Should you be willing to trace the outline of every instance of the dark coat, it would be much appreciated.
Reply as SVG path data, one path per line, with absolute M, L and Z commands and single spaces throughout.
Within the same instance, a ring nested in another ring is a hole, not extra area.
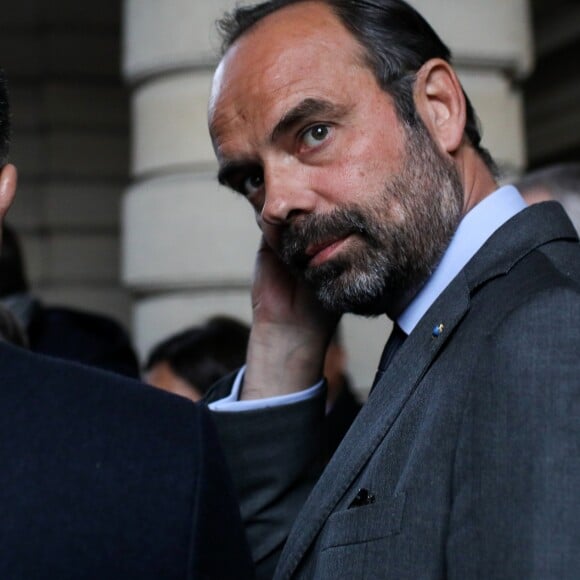
M 128 334 L 115 320 L 103 315 L 70 308 L 47 306 L 35 299 L 32 310 L 30 321 L 27 327 L 29 347 L 33 351 L 111 371 L 134 378 L 139 378 L 139 365 Z
M 0 343 L 0 577 L 4 580 L 101 580 L 225 578 L 250 578 L 252 574 L 237 506 L 212 423 L 206 411 L 190 402 L 120 376 L 53 359 Z

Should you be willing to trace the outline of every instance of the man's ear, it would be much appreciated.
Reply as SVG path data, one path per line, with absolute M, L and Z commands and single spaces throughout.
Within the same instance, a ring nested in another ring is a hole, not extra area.
M 13 201 L 16 192 L 17 180 L 17 171 L 15 166 L 11 164 L 5 164 L 0 170 L 0 222 L 4 219 Z
M 459 148 L 463 139 L 466 122 L 466 106 L 464 94 L 458 78 L 450 64 L 441 59 L 431 59 L 420 68 L 417 74 L 414 89 L 414 96 L 416 108 L 432 137 L 442 150 L 450 154 L 455 153 Z

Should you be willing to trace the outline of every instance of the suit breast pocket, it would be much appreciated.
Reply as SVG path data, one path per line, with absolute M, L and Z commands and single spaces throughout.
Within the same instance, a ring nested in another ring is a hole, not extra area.
M 392 496 L 388 501 L 380 501 L 367 505 L 340 511 L 331 515 L 326 524 L 322 541 L 322 550 L 340 546 L 368 542 L 401 533 L 406 494 L 402 492 Z
M 334 513 L 328 519 L 322 535 L 319 555 L 317 559 L 315 576 L 316 580 L 343 578 L 361 579 L 368 578 L 397 578 L 391 565 L 396 557 L 398 543 L 397 538 L 402 529 L 406 496 L 404 492 L 396 495 L 385 501 L 378 501 L 372 504 L 353 508 Z

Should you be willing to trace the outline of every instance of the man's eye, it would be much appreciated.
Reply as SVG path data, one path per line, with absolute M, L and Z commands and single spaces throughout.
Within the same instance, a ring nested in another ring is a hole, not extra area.
M 329 126 L 325 125 L 314 125 L 308 129 L 303 135 L 302 139 L 306 146 L 311 147 L 316 147 L 327 138 L 330 132 Z
M 245 178 L 242 183 L 242 190 L 245 195 L 249 196 L 257 192 L 263 185 L 263 175 L 260 173 L 255 173 Z

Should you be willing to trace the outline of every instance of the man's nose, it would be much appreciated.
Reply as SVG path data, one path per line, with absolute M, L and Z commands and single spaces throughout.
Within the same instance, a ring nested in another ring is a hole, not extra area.
M 265 195 L 263 205 L 260 214 L 261 221 L 265 224 L 275 226 L 287 224 L 299 215 L 313 211 L 316 201 L 316 195 L 312 190 L 304 171 L 289 164 L 284 166 L 266 170 L 264 176 Z

